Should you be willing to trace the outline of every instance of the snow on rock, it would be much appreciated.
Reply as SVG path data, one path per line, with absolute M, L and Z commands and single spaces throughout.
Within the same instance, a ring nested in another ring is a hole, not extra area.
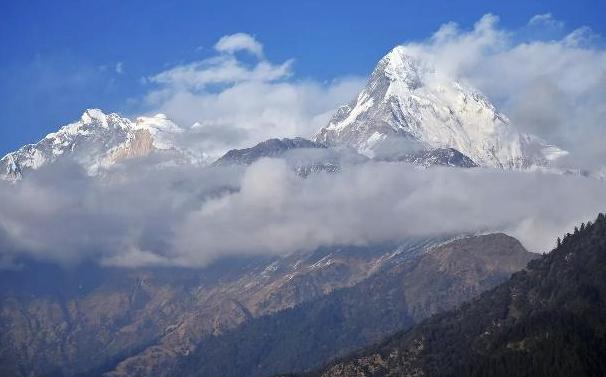
M 480 92 L 463 83 L 444 76 L 424 60 L 416 57 L 403 46 L 398 46 L 381 59 L 366 86 L 352 103 L 339 109 L 326 127 L 320 130 L 315 138 L 316 142 L 331 145 L 349 145 L 371 158 L 387 153 L 401 154 L 420 149 L 454 148 L 480 166 L 515 169 L 549 166 L 553 161 L 568 153 L 534 136 L 523 134 L 516 131 L 507 117 L 499 112 Z
M 38 169 L 65 158 L 69 158 L 84 168 L 90 175 L 94 175 L 120 161 L 130 158 L 144 156 L 152 153 L 169 152 L 180 162 L 200 162 L 202 153 L 188 150 L 180 145 L 185 131 L 162 114 L 151 117 L 140 117 L 134 122 L 115 113 L 107 114 L 98 109 L 87 109 L 78 121 L 63 126 L 57 132 L 51 133 L 35 144 L 26 145 L 0 159 L 0 179 L 15 181 L 21 179 L 25 171 Z

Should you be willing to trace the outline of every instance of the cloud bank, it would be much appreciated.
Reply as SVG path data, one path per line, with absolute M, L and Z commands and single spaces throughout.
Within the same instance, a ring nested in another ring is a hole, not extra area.
M 603 194 L 606 190 L 606 182 L 582 177 L 476 169 L 437 168 L 422 170 L 400 163 L 372 162 L 345 166 L 340 174 L 318 174 L 301 179 L 282 159 L 263 159 L 247 168 L 171 168 L 161 172 L 136 166 L 123 166 L 121 173 L 101 179 L 87 176 L 71 167 L 54 167 L 46 172 L 32 175 L 18 185 L 0 184 L 0 198 L 4 204 L 0 209 L 0 240 L 3 260 L 27 257 L 65 263 L 93 260 L 103 264 L 131 267 L 146 265 L 202 266 L 222 256 L 260 254 L 284 255 L 301 250 L 311 250 L 319 246 L 364 245 L 410 237 L 497 231 L 504 231 L 517 237 L 532 251 L 548 251 L 553 245 L 555 238 L 579 222 L 591 219 L 604 207 Z

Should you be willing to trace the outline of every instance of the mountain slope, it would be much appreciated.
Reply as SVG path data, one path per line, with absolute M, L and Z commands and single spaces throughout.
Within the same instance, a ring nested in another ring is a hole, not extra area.
M 285 160 L 297 174 L 303 177 L 319 172 L 336 173 L 340 171 L 342 159 L 362 161 L 366 160 L 365 156 L 355 155 L 355 153 L 344 151 L 329 150 L 326 146 L 300 137 L 295 138 L 269 139 L 259 143 L 252 147 L 243 149 L 232 149 L 226 153 L 211 165 L 215 167 L 222 167 L 232 165 L 249 165 L 262 158 L 280 158 Z
M 436 148 L 436 149 L 416 151 L 399 156 L 390 157 L 386 159 L 388 160 L 403 161 L 414 165 L 429 168 L 427 167 L 438 166 L 468 168 L 478 167 L 478 165 L 468 157 L 453 148 Z
M 325 377 L 362 376 L 533 376 L 537 377 L 546 376 L 603 376 L 606 372 L 606 218 L 601 213 L 596 222 L 567 235 L 559 246 L 549 254 L 529 263 L 527 270 L 514 274 L 510 280 L 456 310 L 435 316 L 410 330 L 391 337 L 382 344 L 349 359 L 335 363 L 324 371 L 314 375 Z
M 24 262 L 22 270 L 4 271 L 0 275 L 0 376 L 44 376 L 54 373 L 62 376 L 97 375 L 114 370 L 115 375 L 142 376 L 167 374 L 177 359 L 193 351 L 202 338 L 225 331 L 261 315 L 265 315 L 315 299 L 340 288 L 352 286 L 380 271 L 382 267 L 397 258 L 416 255 L 440 240 L 420 239 L 400 243 L 363 247 L 322 248 L 312 252 L 298 253 L 285 257 L 242 257 L 224 258 L 207 267 L 198 269 L 170 268 L 104 268 L 93 264 L 68 267 Z
M 97 109 L 88 109 L 83 114 L 80 120 L 62 127 L 57 132 L 49 134 L 37 143 L 24 146 L 18 150 L 8 154 L 0 160 L 0 178 L 11 180 L 21 179 L 29 170 L 35 170 L 58 161 L 69 160 L 78 164 L 89 174 L 93 175 L 116 163 L 129 158 L 145 156 L 155 152 L 169 154 L 173 162 L 198 162 L 206 159 L 202 152 L 180 147 L 179 139 L 185 131 L 161 114 L 151 117 L 138 117 L 135 122 L 114 113 L 106 114 Z
M 232 377 L 244 376 L 253 377 L 270 376 L 280 372 L 302 371 L 317 367 L 333 358 L 377 341 L 382 337 L 401 329 L 406 328 L 432 314 L 451 308 L 507 279 L 512 273 L 520 270 L 535 254 L 528 253 L 517 240 L 501 233 L 455 240 L 439 246 L 420 256 L 385 265 L 382 271 L 350 288 L 338 290 L 331 294 L 287 310 L 253 320 L 222 335 L 205 339 L 198 345 L 196 350 L 180 363 L 181 367 L 174 369 L 174 376 L 194 375 Z
M 280 157 L 290 150 L 301 149 L 323 149 L 327 146 L 302 138 L 298 137 L 291 139 L 269 139 L 250 148 L 242 149 L 233 149 L 229 151 L 212 164 L 219 166 L 234 164 L 248 165 L 264 157 Z
M 404 47 L 400 46 L 395 48 L 382 58 L 373 72 L 367 85 L 351 104 L 340 108 L 326 127 L 318 132 L 314 141 L 330 145 L 345 144 L 355 148 L 360 152 L 372 157 L 418 149 L 452 148 L 467 156 L 480 166 L 519 169 L 547 166 L 554 160 L 567 153 L 533 136 L 518 133 L 507 118 L 502 114 L 478 91 L 439 72 L 429 63 L 418 57 Z

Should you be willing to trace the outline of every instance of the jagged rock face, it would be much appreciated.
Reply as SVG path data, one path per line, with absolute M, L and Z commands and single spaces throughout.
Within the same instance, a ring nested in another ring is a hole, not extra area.
M 375 69 L 366 87 L 351 104 L 341 107 L 326 127 L 319 131 L 315 138 L 316 142 L 332 145 L 346 144 L 371 157 L 381 156 L 387 147 L 389 153 L 403 154 L 408 148 L 419 149 L 454 148 L 481 166 L 515 169 L 547 166 L 554 160 L 567 153 L 534 136 L 522 134 L 515 130 L 508 119 L 502 114 L 478 91 L 451 78 L 445 77 L 432 66 L 400 46 L 395 48 L 383 58 Z
M 0 160 L 0 169 L 4 169 L 0 171 L 0 177 L 1 177 L 7 180 L 14 181 L 20 179 L 22 176 L 22 171 L 20 166 L 15 159 L 15 155 L 9 154 Z
M 141 157 L 157 152 L 171 152 L 175 161 L 192 163 L 202 161 L 205 157 L 201 151 L 191 151 L 180 147 L 178 140 L 184 130 L 176 125 L 161 114 L 151 117 L 140 117 L 134 122 L 115 114 L 106 114 L 97 109 L 88 109 L 83 114 L 80 120 L 62 127 L 59 131 L 48 135 L 36 144 L 27 145 L 7 155 L 0 160 L 0 178 L 11 180 L 19 180 L 30 170 L 35 170 L 53 163 L 67 159 L 80 165 L 89 175 L 94 175 L 118 162 L 135 157 Z
M 215 167 L 234 165 L 249 165 L 262 158 L 268 157 L 273 158 L 283 158 L 293 170 L 301 177 L 306 177 L 313 174 L 324 173 L 334 174 L 341 171 L 342 162 L 357 163 L 364 162 L 368 160 L 367 158 L 350 149 L 340 148 L 328 148 L 324 145 L 303 138 L 298 137 L 290 139 L 288 138 L 280 139 L 269 139 L 258 144 L 250 148 L 242 149 L 232 149 L 212 164 Z
M 418 166 L 424 167 L 426 168 L 434 166 L 469 168 L 478 167 L 478 165 L 468 157 L 464 155 L 455 149 L 451 148 L 437 148 L 439 149 L 428 150 L 424 150 L 408 153 L 404 155 L 388 159 L 389 160 L 403 161 Z
M 147 130 L 141 129 L 133 131 L 132 139 L 127 143 L 117 148 L 110 154 L 109 161 L 112 164 L 131 158 L 142 157 L 153 153 L 155 149 L 152 134 Z
M 249 165 L 261 158 L 266 157 L 282 157 L 287 151 L 297 149 L 317 149 L 326 148 L 326 146 L 303 138 L 298 137 L 291 139 L 286 138 L 282 139 L 269 139 L 250 148 L 242 149 L 233 149 L 229 151 L 215 162 L 214 165 L 219 166 L 234 164 Z

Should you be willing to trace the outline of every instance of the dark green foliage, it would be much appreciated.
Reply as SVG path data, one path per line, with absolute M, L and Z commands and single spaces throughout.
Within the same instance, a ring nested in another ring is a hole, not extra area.
M 567 234 L 556 249 L 541 258 L 529 263 L 527 270 L 514 274 L 510 280 L 453 311 L 435 316 L 408 331 L 393 336 L 380 346 L 364 351 L 362 355 L 374 355 L 384 360 L 384 365 L 360 356 L 336 363 L 320 375 L 325 377 L 354 375 L 349 371 L 367 370 L 355 376 L 403 376 L 422 369 L 426 376 L 453 377 L 498 376 L 509 377 L 577 377 L 606 375 L 606 217 L 601 213 L 595 222 L 576 228 L 573 234 Z

